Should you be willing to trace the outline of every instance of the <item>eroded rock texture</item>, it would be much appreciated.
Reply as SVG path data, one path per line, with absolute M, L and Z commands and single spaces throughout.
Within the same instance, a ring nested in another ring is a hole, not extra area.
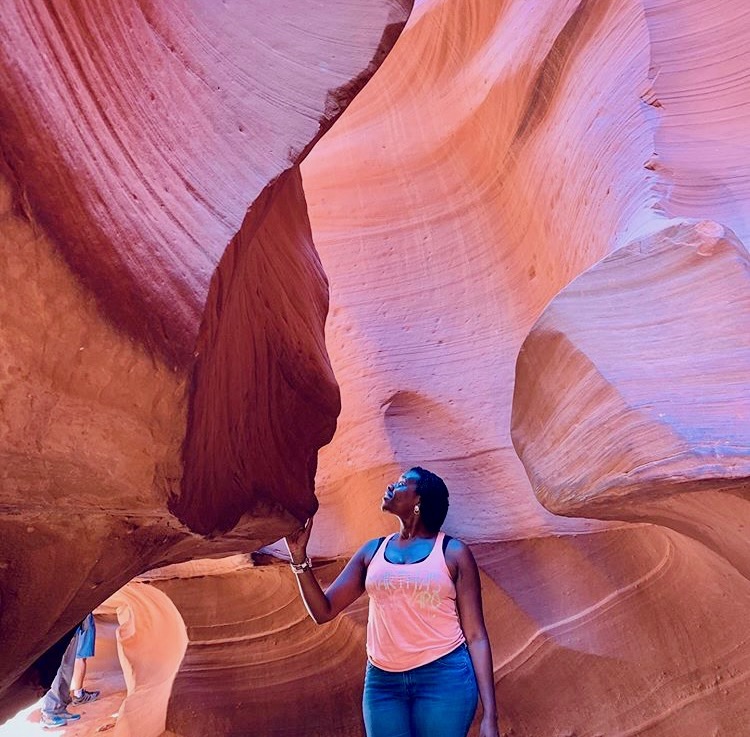
M 329 577 L 364 539 L 393 529 L 377 511 L 383 485 L 404 467 L 418 462 L 444 475 L 453 494 L 446 530 L 473 544 L 482 572 L 503 728 L 516 736 L 736 737 L 750 721 L 745 613 L 748 605 L 744 437 L 747 210 L 750 16 L 740 2 L 700 0 L 418 0 L 401 37 L 375 77 L 300 166 L 312 237 L 332 289 L 326 344 L 343 403 L 337 434 L 319 455 L 314 553 L 333 559 L 321 571 Z M 131 106 L 139 119 L 112 128 L 74 105 L 64 119 L 86 123 L 35 141 L 29 162 L 41 161 L 54 140 L 51 180 L 88 130 L 125 136 L 108 157 L 84 157 L 76 196 L 68 213 L 53 216 L 52 185 L 26 191 L 45 229 L 60 236 L 64 262 L 43 256 L 73 283 L 68 301 L 115 346 L 94 360 L 73 347 L 75 388 L 102 381 L 80 404 L 99 407 L 84 428 L 110 434 L 109 395 L 131 380 L 145 403 L 128 436 L 142 465 L 108 451 L 105 478 L 132 491 L 118 508 L 121 531 L 90 540 L 133 575 L 147 556 L 155 564 L 202 554 L 182 528 L 161 516 L 172 491 L 172 510 L 202 531 L 240 526 L 212 543 L 216 550 L 249 550 L 313 507 L 310 455 L 296 453 L 288 472 L 298 481 L 290 497 L 251 490 L 229 506 L 214 504 L 237 479 L 250 483 L 226 427 L 237 422 L 239 443 L 259 441 L 240 402 L 262 402 L 280 449 L 321 442 L 335 409 L 320 335 L 321 291 L 305 297 L 310 310 L 295 318 L 292 304 L 258 322 L 261 336 L 300 337 L 278 349 L 297 387 L 280 403 L 292 413 L 299 399 L 313 410 L 302 440 L 276 413 L 278 398 L 243 371 L 229 335 L 249 312 L 323 281 L 302 218 L 298 180 L 280 179 L 330 119 L 328 90 L 345 88 L 386 47 L 382 30 L 397 22 L 386 4 L 326 4 L 373 31 L 371 45 L 352 43 L 363 36 L 314 31 L 316 6 L 287 25 L 323 44 L 329 55 L 285 68 L 301 49 L 286 38 L 252 47 L 237 15 L 141 8 L 131 28 L 163 53 L 166 67 L 106 78 L 142 80 L 94 111 L 99 119 Z M 362 734 L 358 708 L 364 639 L 361 604 L 349 617 L 316 629 L 306 618 L 288 570 L 234 559 L 221 565 L 190 563 L 155 574 L 151 583 L 174 602 L 190 639 L 166 709 L 165 725 L 171 735 L 200 735 L 194 707 L 200 698 L 211 734 Z M 52 76 L 45 87 L 20 82 L 64 63 L 39 55 L 7 66 L 8 88 L 22 109 L 6 122 L 15 148 L 56 98 L 40 91 L 67 87 Z M 285 146 L 255 149 L 236 119 L 255 92 L 290 139 Z M 89 23 L 87 11 L 57 9 L 57 16 L 20 4 L 5 29 L 51 22 L 54 29 Z M 279 279 L 261 226 L 262 202 L 283 209 L 267 215 L 292 273 L 308 268 L 291 286 Z M 225 302 L 226 273 L 269 269 L 263 291 Z M 151 195 L 127 175 L 131 148 L 151 167 L 144 181 L 168 184 Z M 571 344 L 564 364 L 545 324 L 557 314 Z M 122 276 L 107 307 L 93 269 Z M 357 52 L 361 62 L 324 85 L 317 76 Z M 225 65 L 243 52 L 260 59 L 215 83 Z M 675 384 L 637 359 L 646 349 L 662 369 L 683 369 Z M 75 33 L 58 51 L 79 56 L 88 46 Z M 60 313 L 41 287 L 15 306 L 43 303 Z M 13 380 L 20 406 L 43 393 Z M 58 482 L 47 491 L 70 500 L 78 486 Z M 570 428 L 602 452 L 582 456 Z M 24 498 L 34 499 L 41 472 L 56 468 L 45 458 Z M 102 587 L 72 601 L 81 612 L 102 594 Z M 76 530 L 47 532 L 51 552 Z M 257 38 L 264 39 L 265 15 L 292 5 L 264 5 Z M 150 148 L 141 119 L 167 144 Z M 41 550 L 27 562 L 31 578 L 48 556 Z M 37 458 L 46 445 L 31 435 L 27 455 Z M 141 243 L 119 265 L 119 243 Z M 84 241 L 96 246 L 90 263 L 81 264 Z M 5 154 L 12 173 L 23 171 L 21 158 Z M 99 180 L 109 183 L 97 200 L 87 194 Z M 133 415 L 129 389 L 118 417 Z M 98 67 L 84 55 L 74 74 Z M 148 204 L 132 216 L 133 193 Z M 190 461 L 183 469 L 178 451 L 184 441 Z M 686 361 L 682 340 L 690 344 L 697 362 Z M 272 348 L 254 344 L 245 361 Z M 29 225 L 6 217 L 12 232 Z M 118 481 L 139 472 L 140 484 Z M 298 374 L 300 354 L 310 370 Z
M 404 34 L 376 78 L 304 163 L 303 176 L 314 237 L 332 287 L 332 307 L 327 330 L 329 351 L 342 392 L 343 407 L 335 439 L 322 453 L 318 489 L 323 508 L 320 527 L 329 524 L 351 549 L 365 535 L 381 531 L 391 524 L 361 510 L 365 499 L 377 500 L 382 484 L 402 465 L 419 461 L 441 473 L 458 492 L 448 517 L 454 532 L 471 540 L 495 540 L 588 527 L 549 514 L 534 498 L 509 436 L 513 378 L 518 349 L 545 304 L 576 275 L 593 263 L 652 210 L 654 173 L 642 166 L 652 154 L 654 129 L 640 98 L 649 76 L 649 35 L 642 7 L 636 2 L 526 4 L 522 2 L 422 2 L 414 12 Z
M 173 688 L 166 722 L 171 732 L 184 737 L 218 734 L 237 736 L 251 734 L 323 737 L 332 734 L 358 734 L 361 730 L 361 699 L 356 696 L 365 664 L 363 618 L 350 613 L 329 627 L 316 627 L 301 605 L 296 584 L 285 564 L 255 566 L 248 560 L 234 557 L 217 564 L 193 567 L 183 564 L 162 569 L 149 577 L 154 587 L 165 593 L 175 604 L 185 622 L 190 643 Z M 332 563 L 318 568 L 322 581 L 331 581 L 342 565 Z M 289 703 L 292 693 L 303 694 L 305 698 Z
M 390 528 L 375 511 L 381 485 L 402 466 L 420 462 L 444 475 L 454 496 L 447 529 L 475 543 L 487 579 L 486 599 L 492 622 L 498 696 L 505 728 L 524 735 L 693 735 L 743 733 L 750 706 L 741 685 L 748 678 L 747 649 L 731 596 L 746 597 L 748 583 L 735 566 L 744 551 L 745 502 L 734 492 L 682 495 L 680 514 L 638 516 L 638 500 L 628 507 L 630 516 L 597 514 L 587 505 L 566 506 L 566 521 L 539 506 L 526 472 L 564 487 L 559 469 L 570 460 L 571 447 L 521 466 L 510 439 L 516 361 L 522 344 L 549 302 L 579 275 L 613 251 L 669 227 L 673 217 L 712 218 L 745 238 L 746 120 L 750 72 L 744 7 L 730 4 L 719 19 L 711 2 L 612 2 L 421 2 L 379 74 L 302 166 L 312 231 L 333 291 L 327 341 L 343 404 L 336 437 L 321 453 L 318 477 L 320 552 L 329 555 Z M 731 291 L 722 278 L 705 287 L 701 310 L 721 301 L 723 347 L 717 360 L 736 349 L 734 361 L 711 374 L 722 392 L 701 393 L 702 379 L 692 386 L 702 403 L 719 402 L 713 417 L 742 426 L 735 400 L 745 394 L 743 303 L 722 304 L 741 288 L 741 246 L 737 247 Z M 597 434 L 591 413 L 601 407 L 586 391 L 568 398 L 563 366 L 551 362 L 547 394 Z M 648 450 L 651 437 L 641 427 L 616 449 L 607 437 L 594 440 L 620 459 Z M 655 379 L 651 389 L 663 403 L 692 401 Z M 645 265 L 630 276 L 659 303 L 653 277 Z M 740 440 L 733 458 L 719 460 L 716 477 L 732 477 L 735 460 L 747 456 Z M 586 499 L 588 479 L 576 477 L 566 496 Z M 576 447 L 582 471 L 597 466 L 597 455 Z M 668 362 L 675 343 L 667 341 L 649 348 Z M 658 313 L 666 328 L 677 319 L 664 304 Z M 611 519 L 656 523 L 631 528 Z M 605 285 L 600 306 L 609 308 Z M 614 343 L 609 365 L 618 365 Z M 719 513 L 726 520 L 711 532 Z
M 131 582 L 111 596 L 98 611 L 112 614 L 118 625 L 115 634 L 119 663 L 125 684 L 126 694 L 116 709 L 116 718 L 104 722 L 113 737 L 128 737 L 162 735 L 165 730 L 167 708 L 176 675 L 184 657 L 188 642 L 188 636 L 185 623 L 172 600 L 146 581 L 139 580 Z M 103 685 L 101 702 L 112 699 L 111 679 Z M 106 637 L 106 633 L 99 634 L 99 624 L 97 631 L 98 648 Z M 82 734 L 93 734 L 94 724 L 83 730 Z M 95 731 L 105 731 L 97 727 Z
M 317 450 L 333 434 L 340 401 L 322 338 L 328 287 L 312 242 L 297 164 L 376 70 L 407 18 L 409 1 L 308 3 L 289 0 L 211 6 L 189 1 L 174 3 L 41 2 L 20 0 L 5 5 L 0 22 L 0 119 L 4 176 L 0 230 L 0 454 L 2 469 L 0 536 L 0 682 L 5 688 L 56 638 L 135 574 L 170 561 L 256 548 L 288 531 L 317 508 L 313 487 Z
M 516 447 L 527 468 L 537 496 L 556 513 L 616 517 L 631 508 L 642 514 L 652 501 L 672 503 L 682 494 L 722 492 L 741 500 L 750 476 L 748 417 L 750 413 L 750 338 L 736 328 L 750 318 L 750 257 L 734 235 L 712 221 L 676 225 L 615 251 L 571 283 L 551 302 L 523 345 L 518 359 L 513 431 Z

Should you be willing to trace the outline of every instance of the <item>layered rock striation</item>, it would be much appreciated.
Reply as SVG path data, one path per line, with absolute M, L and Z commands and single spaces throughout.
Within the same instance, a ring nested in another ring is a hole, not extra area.
M 744 612 L 748 606 L 746 382 L 748 103 L 750 72 L 744 5 L 683 0 L 418 0 L 394 49 L 334 127 L 310 148 L 390 48 L 407 11 L 398 2 L 301 4 L 288 0 L 269 6 L 213 9 L 16 3 L 0 23 L 5 38 L 25 38 L 30 51 L 20 60 L 3 44 L 5 199 L 5 333 L 2 389 L 5 460 L 1 591 L 19 596 L 0 618 L 6 637 L 30 610 L 42 612 L 29 647 L 8 641 L 11 677 L 58 632 L 125 580 L 151 566 L 255 548 L 281 534 L 319 505 L 312 547 L 326 581 L 365 539 L 391 531 L 393 522 L 377 512 L 382 489 L 402 468 L 419 463 L 443 475 L 452 493 L 446 531 L 471 543 L 480 564 L 503 729 L 515 735 L 626 735 L 651 737 L 741 735 L 750 716 Z M 153 574 L 149 584 L 176 607 L 143 606 L 189 636 L 184 658 L 150 728 L 185 737 L 202 735 L 194 706 L 200 697 L 211 734 L 363 734 L 358 712 L 364 637 L 362 602 L 348 617 L 316 629 L 306 618 L 288 569 L 236 559 L 190 564 Z M 134 683 L 151 683 L 148 660 L 133 650 Z M 67 597 L 52 611 L 42 609 L 61 586 Z M 332 300 L 323 345 L 326 278 Z M 113 14 L 106 36 L 91 17 Z M 52 555 L 57 586 L 48 585 Z
M 313 233 L 332 290 L 327 343 L 343 399 L 337 434 L 321 453 L 318 477 L 320 552 L 329 555 L 390 529 L 377 512 L 379 488 L 403 467 L 419 462 L 445 476 L 453 496 L 446 528 L 474 544 L 483 571 L 503 726 L 517 734 L 584 734 L 693 735 L 743 733 L 749 705 L 743 694 L 747 650 L 732 597 L 744 600 L 747 591 L 743 470 L 747 457 L 742 425 L 746 403 L 743 250 L 746 228 L 746 96 L 750 90 L 744 9 L 737 5 L 718 18 L 712 3 L 650 2 L 420 2 L 381 72 L 301 166 Z M 697 259 L 713 276 L 662 257 L 632 263 L 626 279 L 632 291 L 628 314 L 654 323 L 645 364 L 641 335 L 618 323 L 615 297 L 626 285 L 602 277 L 596 302 L 605 317 L 594 365 L 617 369 L 643 403 L 669 405 L 673 416 L 694 417 L 682 436 L 654 450 L 655 424 L 624 427 L 626 404 L 616 405 L 618 384 L 576 382 L 547 342 L 538 344 L 533 373 L 517 360 L 524 342 L 542 338 L 547 305 L 568 304 L 578 335 L 594 340 L 591 305 L 576 295 L 577 277 L 631 244 L 708 243 L 716 236 L 717 252 Z M 624 479 L 598 472 L 634 458 L 659 459 L 704 437 L 709 441 L 694 457 L 715 475 L 694 494 L 678 463 L 650 477 L 626 504 Z M 679 389 L 664 366 L 680 363 L 694 374 Z M 555 442 L 580 429 L 586 443 Z M 702 318 L 691 334 L 688 316 Z
M 81 617 L 135 575 L 166 562 L 256 548 L 295 527 L 318 507 L 313 491 L 317 451 L 333 434 L 340 401 L 323 340 L 328 288 L 313 245 L 297 164 L 370 78 L 395 41 L 410 9 L 407 1 L 246 4 L 207 7 L 198 3 L 42 3 L 20 0 L 5 7 L 0 24 L 0 113 L 2 160 L 0 395 L 1 519 L 0 683 L 9 685 L 32 660 Z

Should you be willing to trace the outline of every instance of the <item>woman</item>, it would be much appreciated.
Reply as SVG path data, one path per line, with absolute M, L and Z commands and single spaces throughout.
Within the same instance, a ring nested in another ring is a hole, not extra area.
M 330 621 L 366 591 L 370 598 L 367 631 L 368 662 L 362 701 L 367 737 L 466 737 L 476 709 L 478 692 L 484 708 L 479 737 L 498 737 L 497 719 L 491 651 L 483 618 L 479 576 L 473 555 L 465 544 L 439 531 L 448 510 L 448 490 L 440 477 L 418 466 L 405 472 L 396 483 L 389 485 L 382 501 L 381 510 L 394 514 L 400 520 L 400 532 L 365 543 L 324 593 L 312 571 L 306 549 L 313 521 L 285 539 L 301 593 L 309 614 L 318 625 Z

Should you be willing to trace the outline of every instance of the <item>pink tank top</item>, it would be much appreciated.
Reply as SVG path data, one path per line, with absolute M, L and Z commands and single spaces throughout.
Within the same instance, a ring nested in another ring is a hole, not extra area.
M 369 612 L 367 628 L 367 655 L 372 664 L 386 671 L 398 672 L 412 669 L 431 662 L 450 652 L 465 641 L 459 620 L 456 605 L 456 590 L 443 554 L 444 533 L 439 532 L 428 558 L 412 564 L 392 564 L 385 559 L 386 548 L 393 535 L 388 536 L 378 549 L 368 567 L 366 577 L 366 590 L 369 596 Z

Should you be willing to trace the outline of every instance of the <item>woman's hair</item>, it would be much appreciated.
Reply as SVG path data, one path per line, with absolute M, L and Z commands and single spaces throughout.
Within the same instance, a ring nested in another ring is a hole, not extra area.
M 420 516 L 425 527 L 431 532 L 438 533 L 446 517 L 449 505 L 449 493 L 445 482 L 437 475 L 420 467 L 413 467 L 407 472 L 416 472 L 419 476 L 416 487 L 416 492 L 420 497 Z

